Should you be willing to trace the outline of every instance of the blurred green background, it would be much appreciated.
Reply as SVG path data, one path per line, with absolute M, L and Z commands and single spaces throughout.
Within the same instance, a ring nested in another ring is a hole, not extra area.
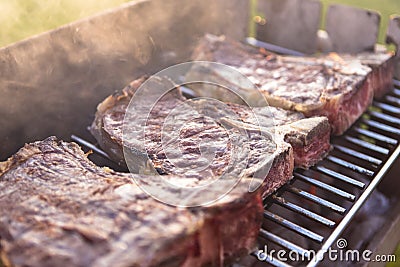
M 56 28 L 62 25 L 76 20 L 122 4 L 130 0 L 0 0 L 0 47 L 26 38 L 45 31 Z
M 72 21 L 89 16 L 109 8 L 115 7 L 129 1 L 130 0 L 0 0 L 0 47 L 48 30 L 53 29 Z M 328 4 L 333 3 L 342 3 L 379 11 L 382 16 L 382 28 L 386 30 L 389 15 L 396 13 L 400 15 L 400 0 L 320 0 L 324 5 L 324 13 Z M 380 31 L 379 42 L 383 43 L 385 30 Z

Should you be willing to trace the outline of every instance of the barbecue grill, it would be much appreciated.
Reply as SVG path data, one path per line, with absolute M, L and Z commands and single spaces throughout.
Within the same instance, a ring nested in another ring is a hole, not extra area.
M 86 128 L 92 121 L 97 104 L 107 96 L 142 74 L 151 74 L 173 64 L 188 60 L 196 40 L 206 33 L 227 35 L 237 40 L 244 40 L 248 35 L 248 14 L 242 10 L 249 10 L 249 2 L 237 0 L 202 1 L 166 0 L 150 0 L 127 4 L 106 13 L 73 23 L 4 48 L 0 49 L 0 92 L 2 96 L 0 100 L 0 136 L 1 144 L 0 159 L 4 160 L 25 143 L 55 135 L 66 140 L 72 139 L 97 153 L 92 158 L 97 164 L 119 168 L 109 161 L 106 154 L 96 147 Z M 264 214 L 265 222 L 260 232 L 260 249 L 265 244 L 274 244 L 281 248 L 304 255 L 310 249 L 318 251 L 318 255 L 309 261 L 300 263 L 315 267 L 320 261 L 320 254 L 332 246 L 352 220 L 356 213 L 384 177 L 394 185 L 399 183 L 394 178 L 385 175 L 394 164 L 400 152 L 400 81 L 394 80 L 395 88 L 381 99 L 375 101 L 368 111 L 342 136 L 332 139 L 333 149 L 325 160 L 308 170 L 296 170 L 292 181 L 264 200 L 265 209 Z M 319 2 L 298 0 L 282 4 L 281 14 L 290 14 L 302 6 L 301 10 L 310 12 L 304 30 L 304 36 L 315 36 L 315 40 L 310 44 L 310 38 L 303 38 L 297 42 L 288 42 L 286 38 L 300 29 L 293 26 L 288 27 L 285 35 L 280 31 L 263 30 L 274 18 L 256 29 L 259 38 L 268 43 L 248 38 L 249 43 L 280 52 L 298 55 L 315 52 L 317 45 L 316 32 L 318 28 L 321 8 Z M 266 257 L 265 262 L 277 266 L 288 266 L 289 263 Z M 294 240 L 305 238 L 308 247 L 299 245 Z M 270 5 L 260 1 L 259 9 L 269 9 Z M 278 228 L 286 229 L 285 235 L 278 234 Z M 371 40 L 367 39 L 362 42 L 363 46 Z
M 266 220 L 272 221 L 290 230 L 293 235 L 292 240 L 298 235 L 306 237 L 319 245 L 318 255 L 309 262 L 307 266 L 316 266 L 320 260 L 323 252 L 327 250 L 338 238 L 358 210 L 375 188 L 395 161 L 400 152 L 400 128 L 399 110 L 400 98 L 399 81 L 395 80 L 396 88 L 380 101 L 375 101 L 371 107 L 358 122 L 353 125 L 343 136 L 333 139 L 332 144 L 334 148 L 328 156 L 309 170 L 295 170 L 294 179 L 274 194 L 266 199 L 264 203 L 265 207 L 264 216 Z M 306 226 L 296 224 L 280 216 L 279 212 L 270 212 L 272 205 L 278 205 L 310 219 L 324 226 L 327 230 L 322 234 Z M 302 248 L 284 238 L 271 233 L 268 227 L 263 227 L 260 232 L 260 236 L 268 242 L 273 242 L 284 248 L 297 251 L 301 256 L 311 248 Z M 339 198 L 345 199 L 348 203 L 339 204 L 329 201 L 324 198 L 295 186 L 298 181 L 318 187 L 333 194 Z M 339 215 L 339 219 L 331 220 L 332 215 L 328 212 L 322 216 L 302 207 L 298 204 L 307 200 L 311 201 Z M 327 176 L 341 181 L 356 189 L 353 194 L 326 183 Z M 276 259 L 267 258 L 266 261 L 276 266 L 288 266 L 287 264 Z M 286 200 L 283 196 L 289 194 L 295 195 L 295 200 Z M 383 112 L 376 112 L 373 108 L 377 108 Z M 366 136 L 370 142 L 365 141 Z

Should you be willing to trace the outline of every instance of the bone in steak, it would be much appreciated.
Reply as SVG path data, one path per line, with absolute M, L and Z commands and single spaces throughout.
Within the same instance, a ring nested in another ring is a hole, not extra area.
M 122 146 L 122 139 L 123 135 L 122 130 L 122 126 L 127 107 L 132 97 L 137 90 L 148 77 L 144 76 L 133 81 L 121 91 L 109 96 L 98 105 L 95 119 L 89 129 L 98 142 L 100 146 L 104 149 L 113 160 L 121 165 L 125 164 Z M 165 95 L 157 102 L 156 107 L 152 109 L 157 112 L 156 116 L 163 120 L 168 115 L 171 109 L 186 100 L 182 95 L 179 88 L 176 88 Z M 143 129 L 141 122 L 147 119 L 147 115 L 146 113 L 147 107 L 153 105 L 149 97 L 150 103 L 142 102 L 140 106 L 135 107 L 137 114 L 137 118 L 131 119 L 136 123 L 131 125 L 130 130 L 139 133 L 144 130 Z M 174 85 L 165 79 L 164 79 L 163 83 Z M 147 123 L 148 125 L 154 124 L 150 119 Z M 137 168 L 145 168 L 145 166 L 140 166 Z
M 354 123 L 371 103 L 375 92 L 380 95 L 390 89 L 393 65 L 392 55 L 388 54 L 362 54 L 357 56 L 345 55 L 339 57 L 330 55 L 318 57 L 302 57 L 280 56 L 269 53 L 265 56 L 256 49 L 222 36 L 205 35 L 199 42 L 192 56 L 192 60 L 206 60 L 225 64 L 236 68 L 258 86 L 270 105 L 301 112 L 307 117 L 316 116 L 327 116 L 331 124 L 333 134 L 340 135 Z M 208 77 L 213 77 L 213 82 L 225 84 L 229 83 L 232 88 L 236 88 L 251 97 L 259 97 L 252 89 L 244 88 L 225 73 L 219 73 L 215 70 L 207 73 Z M 209 90 L 199 85 L 192 88 L 201 96 L 214 97 L 227 102 L 236 101 L 224 90 Z M 199 67 L 193 67 L 188 74 L 191 80 L 199 76 L 204 78 L 204 70 Z
M 356 55 L 347 55 L 349 54 L 340 55 L 340 58 L 346 62 L 350 62 L 354 60 L 358 60 L 363 64 L 368 66 L 373 70 L 370 76 L 371 84 L 374 89 L 374 97 L 380 98 L 387 93 L 393 88 L 393 78 L 395 61 L 395 57 L 390 53 L 386 53 L 382 52 L 370 53 L 364 52 Z
M 243 172 L 250 176 L 254 175 L 258 168 L 262 168 L 262 159 L 268 154 L 273 157 L 271 169 L 262 186 L 263 196 L 269 194 L 289 180 L 292 176 L 294 161 L 297 166 L 306 168 L 314 164 L 329 151 L 330 147 L 329 143 L 330 129 L 328 121 L 325 117 L 319 117 L 307 119 L 300 113 L 271 107 L 250 108 L 242 105 L 226 103 L 227 108 L 235 114 L 236 119 L 222 118 L 217 122 L 213 119 L 222 114 L 219 108 L 212 103 L 202 100 L 186 100 L 180 95 L 178 90 L 161 99 L 154 107 L 148 117 L 143 113 L 141 105 L 134 106 L 134 112 L 130 112 L 130 119 L 125 121 L 127 129 L 135 134 L 144 128 L 138 122 L 147 119 L 146 127 L 146 136 L 138 134 L 129 140 L 125 140 L 125 144 L 144 156 L 135 160 L 136 172 L 145 172 L 148 165 L 146 151 L 156 170 L 162 174 L 184 175 L 189 178 L 193 177 L 207 181 L 208 177 L 218 176 L 228 169 L 232 160 L 231 153 L 235 153 L 233 144 L 229 142 L 235 135 L 240 140 L 240 130 L 244 130 L 250 137 L 241 144 L 248 147 L 248 157 L 244 156 L 244 160 L 248 159 L 248 164 L 243 167 Z M 144 79 L 140 79 L 133 82 L 119 94 L 109 97 L 98 106 L 96 117 L 90 129 L 102 148 L 120 162 L 124 161 L 122 150 L 123 136 L 123 121 L 128 103 L 138 86 Z M 173 116 L 175 126 L 182 125 L 170 133 L 161 130 L 169 113 L 181 105 L 180 111 Z M 206 159 L 202 158 L 201 143 L 206 143 L 207 149 L 215 151 L 215 158 L 209 162 L 208 168 L 203 168 Z M 217 115 L 210 119 L 198 112 L 198 110 L 204 110 Z M 275 136 L 274 142 L 259 133 L 266 132 Z M 168 142 L 162 143 L 162 133 Z M 229 129 L 223 126 L 225 123 Z
M 106 167 L 102 168 L 93 164 L 76 144 L 59 141 L 52 137 L 45 140 L 25 145 L 7 161 L 0 163 L 0 243 L 1 261 L 7 266 L 185 266 L 220 265 L 235 256 L 246 254 L 253 248 L 261 223 L 263 207 L 259 191 L 248 194 L 248 182 L 242 181 L 230 192 L 221 199 L 207 207 L 189 208 L 176 208 L 157 201 L 142 191 L 132 180 L 132 174 L 115 172 Z M 147 181 L 156 177 L 135 175 L 136 179 Z M 210 187 L 206 193 L 211 195 L 218 192 L 218 188 Z
M 327 155 L 331 148 L 330 143 L 330 127 L 328 119 L 325 117 L 317 117 L 305 118 L 301 113 L 292 111 L 287 111 L 279 108 L 271 107 L 266 108 L 262 107 L 255 107 L 251 109 L 241 105 L 231 103 L 227 105 L 239 115 L 239 119 L 246 124 L 259 125 L 264 128 L 272 127 L 268 125 L 270 120 L 267 111 L 273 116 L 275 129 L 278 135 L 282 136 L 284 141 L 290 144 L 293 149 L 295 167 L 308 168 L 315 164 Z M 253 126 L 247 125 L 243 125 L 242 128 L 250 128 Z M 250 115 L 254 112 L 255 116 Z M 254 120 L 256 117 L 257 121 Z
M 91 133 L 95 136 L 101 147 L 117 161 L 124 163 L 123 144 L 138 155 L 134 160 L 130 161 L 131 171 L 139 173 L 149 173 L 148 155 L 157 171 L 162 174 L 185 175 L 187 183 L 192 183 L 191 177 L 206 183 L 216 176 L 220 175 L 232 166 L 239 170 L 238 175 L 252 176 L 260 169 L 273 162 L 270 173 L 262 185 L 263 195 L 269 194 L 285 183 L 291 178 L 294 164 L 292 147 L 280 139 L 276 145 L 270 138 L 265 138 L 264 133 L 260 134 L 260 130 L 252 130 L 252 136 L 248 138 L 242 136 L 240 127 L 232 127 L 228 131 L 213 120 L 196 112 L 196 110 L 201 104 L 183 98 L 178 88 L 164 95 L 154 106 L 149 115 L 142 111 L 151 104 L 145 102 L 133 107 L 134 109 L 129 115 L 125 114 L 128 104 L 139 85 L 144 82 L 144 77 L 133 82 L 120 93 L 109 97 L 98 106 L 96 117 L 90 129 Z M 198 144 L 205 140 L 210 141 L 207 145 L 209 149 L 214 149 L 215 154 L 208 168 L 200 168 L 204 162 L 199 155 Z M 182 106 L 184 111 L 174 115 L 174 124 L 178 126 L 181 121 L 184 128 L 177 131 L 163 131 L 162 127 L 167 117 L 178 106 Z M 229 141 L 235 139 L 244 146 L 248 146 L 249 156 L 243 151 L 234 151 L 234 145 Z M 173 83 L 164 78 L 153 78 L 154 86 L 162 85 L 170 88 Z M 132 137 L 123 141 L 123 125 L 125 116 L 130 117 L 124 121 Z M 175 142 L 166 145 L 161 143 L 162 133 Z M 165 151 L 170 151 L 168 158 L 174 160 L 179 167 L 175 168 L 167 158 Z M 173 137 L 168 135 L 179 133 L 179 138 L 175 141 Z M 270 160 L 265 163 L 266 156 L 270 156 Z M 146 135 L 140 134 L 145 129 Z M 232 152 L 236 159 L 231 158 Z M 187 164 L 194 165 L 189 168 Z M 141 122 L 146 121 L 144 126 Z M 181 184 L 186 182 L 182 179 Z M 186 111 L 191 109 L 191 113 Z

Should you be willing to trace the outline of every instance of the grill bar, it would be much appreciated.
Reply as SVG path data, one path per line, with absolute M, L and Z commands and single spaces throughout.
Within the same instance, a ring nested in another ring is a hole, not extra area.
M 313 220 L 325 225 L 329 227 L 331 227 L 335 226 L 335 222 L 326 218 L 306 209 L 295 204 L 287 201 L 284 198 L 273 195 L 272 197 L 274 202 L 288 209 L 296 212 Z
M 376 145 L 370 143 L 363 140 L 358 139 L 350 136 L 345 136 L 344 138 L 350 142 L 357 145 L 377 152 L 382 154 L 387 155 L 389 152 L 389 150 Z
M 373 132 L 369 130 L 364 129 L 356 127 L 356 131 L 359 133 L 371 138 L 393 145 L 394 145 L 398 142 L 394 139 L 374 132 Z
M 267 254 L 261 253 L 261 257 L 265 257 L 265 259 L 261 258 L 260 261 L 263 261 L 268 263 L 274 266 L 279 267 L 289 267 L 291 266 L 283 262 L 276 259 L 277 258 L 272 258 Z M 250 254 L 258 258 L 260 256 L 256 254 L 259 252 L 254 252 Z
M 182 86 L 181 84 L 180 88 L 183 95 L 188 98 L 194 98 L 199 96 L 191 89 L 185 86 Z M 183 83 L 183 78 L 182 81 Z
M 371 120 L 364 120 L 364 122 L 368 125 L 382 130 L 387 132 L 395 134 L 400 135 L 400 129 L 398 129 L 388 125 L 386 125 L 382 123 Z
M 358 187 L 362 189 L 363 187 L 364 189 L 365 185 L 364 183 L 354 179 L 342 174 L 335 171 L 329 169 L 323 166 L 319 165 L 318 165 L 314 168 L 316 169 L 322 173 L 329 175 L 329 176 L 347 183 Z
M 384 114 L 385 113 L 381 113 L 374 111 L 370 111 L 369 114 L 379 119 L 381 119 L 387 121 L 387 122 L 396 124 L 400 125 L 400 119 L 397 118 L 390 115 Z
M 358 172 L 362 174 L 368 174 L 366 175 L 371 176 L 375 173 L 374 172 L 362 167 L 358 166 L 354 164 L 341 159 L 334 156 L 327 156 L 327 159 L 337 164 L 347 168 Z
M 350 201 L 354 201 L 356 197 L 354 195 L 337 188 L 333 186 L 327 184 L 320 181 L 301 174 L 297 172 L 295 172 L 294 175 L 295 177 L 305 181 L 313 185 L 318 187 L 335 194 L 346 199 Z
M 375 158 L 360 152 L 354 150 L 340 145 L 334 145 L 334 148 L 339 151 L 346 154 L 369 162 L 378 165 L 382 163 L 382 161 L 380 160 Z M 360 130 L 362 130 L 361 128 Z
M 398 87 L 400 87 L 400 81 L 395 79 L 394 78 L 393 83 L 394 85 Z M 395 88 L 394 88 L 393 92 L 394 90 L 394 93 L 398 92 L 396 93 L 400 95 L 400 90 Z
M 305 56 L 305 54 L 291 49 L 289 49 L 279 46 L 269 43 L 257 40 L 257 39 L 251 37 L 247 37 L 249 38 L 246 38 L 246 42 L 251 45 L 254 46 L 268 50 L 279 54 L 283 54 L 297 56 Z
M 386 95 L 385 98 L 387 101 L 397 105 L 400 105 L 400 100 L 399 98 L 388 95 Z
M 263 229 L 261 229 L 260 232 L 260 236 L 265 239 L 267 239 L 285 248 L 295 252 L 306 257 L 309 257 L 309 251 L 304 249 L 297 245 L 278 236 Z
M 399 114 L 400 112 L 400 108 L 395 107 L 387 104 L 375 101 L 374 101 L 373 105 L 384 110 L 392 113 Z
M 93 151 L 106 159 L 111 160 L 108 154 L 94 145 L 87 141 L 75 135 L 71 135 L 71 140 L 72 140 L 92 150 Z
M 264 210 L 264 218 L 269 219 L 301 235 L 320 243 L 322 242 L 324 238 L 320 235 L 309 230 L 297 224 L 285 219 L 282 217 L 271 212 L 266 210 L 265 212 Z
M 314 202 L 320 205 L 330 209 L 341 214 L 343 214 L 346 210 L 346 209 L 329 201 L 319 197 L 315 195 L 300 189 L 296 188 L 292 186 L 287 186 L 287 190 L 304 198 Z

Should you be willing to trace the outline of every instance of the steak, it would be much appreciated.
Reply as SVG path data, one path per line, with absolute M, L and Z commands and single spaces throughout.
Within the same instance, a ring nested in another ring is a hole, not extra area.
M 122 144 L 135 151 L 135 157 L 128 165 L 135 165 L 131 171 L 141 173 L 149 172 L 150 165 L 160 174 L 170 174 L 187 177 L 187 182 L 191 183 L 191 178 L 207 183 L 213 178 L 223 174 L 234 166 L 242 172 L 235 174 L 253 177 L 267 166 L 270 170 L 268 175 L 256 178 L 265 179 L 262 185 L 263 196 L 270 194 L 291 178 L 294 165 L 307 168 L 321 159 L 329 150 L 330 127 L 327 119 L 323 117 L 305 119 L 301 113 L 274 108 L 262 107 L 252 108 L 237 104 L 227 103 L 225 107 L 203 99 L 184 99 L 178 90 L 170 92 L 160 99 L 148 115 L 143 110 L 143 105 L 150 105 L 147 103 L 135 105 L 129 113 L 129 119 L 125 120 L 125 130 L 133 134 L 123 142 L 124 116 L 130 99 L 143 79 L 139 79 L 133 82 L 120 93 L 109 97 L 98 106 L 96 117 L 90 129 L 102 148 L 120 162 L 124 161 Z M 233 139 L 240 143 L 240 149 L 231 142 Z M 172 125 L 167 120 L 168 116 L 173 117 Z M 146 134 L 138 133 L 144 127 Z M 228 109 L 232 114 L 221 111 Z M 146 120 L 146 126 L 140 123 Z M 147 161 L 150 157 L 152 165 Z
M 393 64 L 392 56 L 388 54 L 363 54 L 355 56 L 345 55 L 339 57 L 334 55 L 326 55 L 318 57 L 302 57 L 280 56 L 266 52 L 262 54 L 256 49 L 222 36 L 205 35 L 197 45 L 192 56 L 192 60 L 213 61 L 234 67 L 250 79 L 254 84 L 258 86 L 270 105 L 301 112 L 307 117 L 317 116 L 327 116 L 330 122 L 333 134 L 340 135 L 354 123 L 371 103 L 374 93 L 380 95 L 387 91 L 391 84 Z M 258 96 L 253 89 L 242 87 L 240 83 L 226 73 L 220 73 L 216 70 L 206 72 L 202 67 L 194 66 L 187 75 L 189 80 L 196 80 L 200 77 L 204 79 L 204 74 L 214 82 L 218 84 L 228 84 L 247 95 L 250 99 Z M 191 88 L 200 96 L 214 97 L 227 102 L 235 102 L 235 98 L 223 90 L 209 90 L 201 86 L 197 85 Z
M 248 254 L 254 247 L 256 238 L 261 224 L 263 208 L 260 191 L 248 193 L 248 181 L 242 180 L 226 195 L 210 205 L 193 208 L 179 208 L 170 206 L 157 201 L 139 188 L 133 179 L 142 179 L 143 183 L 154 180 L 160 177 L 118 173 L 106 167 L 99 167 L 93 164 L 77 144 L 59 141 L 52 137 L 43 141 L 27 144 L 7 161 L 0 163 L 0 240 L 1 261 L 7 266 L 182 266 L 220 265 L 239 255 Z M 202 194 L 217 195 L 221 188 L 208 186 L 207 190 L 190 198 L 201 198 Z M 190 197 L 183 192 L 176 191 L 171 193 L 184 198 Z M 169 179 L 183 179 L 172 174 Z
M 223 122 L 214 119 L 223 114 L 213 106 L 204 107 L 210 103 L 202 101 L 195 101 L 184 99 L 177 88 L 161 97 L 148 114 L 143 110 L 151 103 L 143 103 L 133 106 L 133 110 L 126 114 L 128 104 L 140 84 L 146 78 L 141 78 L 133 82 L 119 93 L 109 97 L 98 106 L 96 117 L 90 129 L 103 149 L 119 162 L 125 162 L 123 145 L 133 152 L 134 156 L 129 165 L 131 172 L 140 173 L 151 173 L 154 168 L 158 173 L 185 176 L 186 180 L 179 180 L 181 184 L 198 182 L 205 184 L 222 175 L 228 170 L 234 169 L 235 175 L 253 177 L 256 173 L 264 168 L 276 169 L 276 177 L 268 176 L 262 184 L 262 191 L 264 196 L 272 192 L 291 179 L 294 165 L 293 151 L 290 145 L 280 139 L 276 144 L 270 137 L 272 131 L 263 132 L 252 129 L 248 134 L 246 129 L 235 127 L 226 128 L 222 126 Z M 173 127 L 184 126 L 178 130 L 173 129 L 169 131 L 165 129 L 167 116 L 179 107 L 177 114 L 173 114 Z M 153 78 L 153 86 L 159 86 L 172 87 L 172 82 L 164 78 Z M 202 157 L 199 144 L 208 141 L 206 148 L 213 153 L 209 160 Z M 126 130 L 130 133 L 130 138 L 123 139 L 124 117 Z M 200 110 L 207 110 L 207 112 L 213 112 L 214 118 L 201 114 Z M 240 150 L 232 141 L 232 140 L 248 150 Z M 167 143 L 162 143 L 162 134 L 166 137 Z M 292 120 L 302 115 L 292 115 Z M 264 181 L 265 177 L 258 177 L 259 181 Z M 210 164 L 203 168 L 206 160 Z M 149 94 L 147 99 L 153 99 Z M 270 117 L 268 123 L 272 126 Z M 177 139 L 176 133 L 180 133 Z
M 101 147 L 107 152 L 111 159 L 124 166 L 125 162 L 123 153 L 122 136 L 122 126 L 127 107 L 137 89 L 138 89 L 148 77 L 144 76 L 133 81 L 121 91 L 111 95 L 98 105 L 95 119 L 90 128 L 91 132 L 98 142 Z M 161 120 L 165 119 L 174 107 L 186 100 L 182 95 L 178 87 L 176 90 L 171 91 L 159 100 L 153 110 L 153 119 L 158 117 Z M 150 97 L 148 99 L 148 103 L 142 101 L 141 105 L 136 107 L 137 117 L 131 120 L 136 122 L 136 124 L 132 124 L 130 130 L 139 133 L 143 130 L 142 124 L 147 118 L 146 110 L 148 106 L 153 104 Z M 166 83 L 173 85 L 172 83 L 166 80 L 162 81 Z M 137 168 L 145 168 L 145 165 L 141 166 Z M 151 124 L 151 119 L 146 123 Z M 143 151 L 143 147 L 138 149 Z
M 274 117 L 274 126 L 277 134 L 281 136 L 285 142 L 290 144 L 293 149 L 294 157 L 294 166 L 306 169 L 314 165 L 326 156 L 331 149 L 330 142 L 330 127 L 328 119 L 325 117 L 317 117 L 305 118 L 301 113 L 297 112 L 283 110 L 279 108 L 271 107 L 266 108 L 262 107 L 257 107 L 251 108 L 236 104 L 230 103 L 229 106 L 231 108 L 239 115 L 240 121 L 246 123 L 246 125 L 241 124 L 243 128 L 248 129 L 258 125 L 266 129 L 267 132 L 269 127 L 268 122 L 268 111 Z M 254 112 L 255 116 L 250 116 Z M 256 117 L 257 121 L 254 120 Z
M 360 61 L 363 64 L 368 66 L 373 70 L 370 76 L 371 84 L 374 89 L 374 97 L 379 98 L 391 91 L 393 87 L 393 80 L 395 61 L 395 57 L 390 53 L 376 52 L 378 53 L 368 53 L 364 52 L 356 55 L 350 55 L 346 54 L 344 55 L 340 55 L 340 58 L 346 62 L 350 62 L 356 60 Z

